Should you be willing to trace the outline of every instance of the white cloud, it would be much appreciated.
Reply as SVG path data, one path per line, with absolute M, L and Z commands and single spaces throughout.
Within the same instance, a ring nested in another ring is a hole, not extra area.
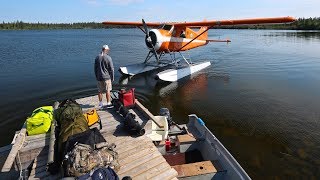
M 100 3 L 96 0 L 86 0 L 86 3 L 93 6 L 99 6 L 102 4 Z
M 115 5 L 127 5 L 137 3 L 141 3 L 145 0 L 108 0 L 109 3 Z
M 142 3 L 145 1 L 143 0 L 85 0 L 87 4 L 94 6 L 112 5 L 121 6 L 126 6 L 130 4 L 138 3 Z

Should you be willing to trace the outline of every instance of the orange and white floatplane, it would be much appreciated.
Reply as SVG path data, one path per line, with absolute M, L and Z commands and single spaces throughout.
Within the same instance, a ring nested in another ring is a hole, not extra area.
M 142 18 L 142 22 L 116 22 L 106 21 L 102 24 L 109 25 L 135 26 L 141 29 L 146 34 L 145 38 L 145 42 L 149 52 L 144 62 L 142 63 L 134 64 L 122 67 L 119 69 L 121 73 L 132 76 L 141 73 L 170 65 L 170 69 L 165 70 L 157 74 L 157 79 L 172 82 L 201 70 L 211 65 L 210 61 L 195 63 L 191 62 L 190 58 L 185 58 L 180 52 L 185 51 L 206 45 L 210 42 L 230 42 L 230 40 L 214 40 L 208 39 L 208 30 L 213 27 L 220 26 L 245 25 L 256 24 L 268 24 L 289 23 L 295 21 L 295 18 L 291 17 L 276 17 L 274 18 L 262 18 L 246 19 L 213 21 L 193 22 L 169 23 L 146 23 Z M 155 57 L 154 61 L 150 61 L 151 57 Z M 176 56 L 177 52 L 180 55 L 178 59 Z M 169 59 L 163 57 L 169 55 Z M 153 29 L 149 29 L 149 27 L 153 27 Z

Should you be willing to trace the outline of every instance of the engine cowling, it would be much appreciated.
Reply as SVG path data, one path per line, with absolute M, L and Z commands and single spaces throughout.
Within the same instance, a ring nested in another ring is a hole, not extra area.
M 148 49 L 152 50 L 153 46 L 156 51 L 158 51 L 159 50 L 163 42 L 162 41 L 162 36 L 160 32 L 158 31 L 160 30 L 155 29 L 151 29 L 149 32 L 149 36 L 146 35 L 145 37 L 145 41 L 146 45 L 148 48 Z

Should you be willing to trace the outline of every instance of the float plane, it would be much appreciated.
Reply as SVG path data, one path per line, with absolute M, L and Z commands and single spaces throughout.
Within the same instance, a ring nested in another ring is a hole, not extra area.
M 270 24 L 289 23 L 295 21 L 295 18 L 291 17 L 275 17 L 273 18 L 257 18 L 249 19 L 227 20 L 217 20 L 197 22 L 183 22 L 161 23 L 146 23 L 143 18 L 141 22 L 122 22 L 106 21 L 102 24 L 108 25 L 135 26 L 142 30 L 146 34 L 145 38 L 145 42 L 149 52 L 144 62 L 138 64 L 134 64 L 123 67 L 120 67 L 119 71 L 123 74 L 131 76 L 148 71 L 163 67 L 170 65 L 174 67 L 163 71 L 157 74 L 156 78 L 165 81 L 173 82 L 179 79 L 192 74 L 211 65 L 210 61 L 198 63 L 194 63 L 190 61 L 190 58 L 185 58 L 180 52 L 185 51 L 206 45 L 210 42 L 230 42 L 230 40 L 218 40 L 208 39 L 208 30 L 213 27 L 220 26 L 246 25 L 259 24 Z M 177 52 L 182 57 L 182 61 L 176 57 Z M 164 55 L 170 55 L 170 60 L 164 59 Z M 150 62 L 151 57 L 156 57 L 151 61 Z M 149 29 L 150 26 L 154 29 Z

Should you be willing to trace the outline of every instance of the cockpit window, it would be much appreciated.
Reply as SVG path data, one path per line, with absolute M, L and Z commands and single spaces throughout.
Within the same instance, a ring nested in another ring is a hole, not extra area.
M 171 25 L 164 24 L 160 26 L 162 30 L 163 29 L 168 31 L 171 30 L 172 26 L 173 25 Z

